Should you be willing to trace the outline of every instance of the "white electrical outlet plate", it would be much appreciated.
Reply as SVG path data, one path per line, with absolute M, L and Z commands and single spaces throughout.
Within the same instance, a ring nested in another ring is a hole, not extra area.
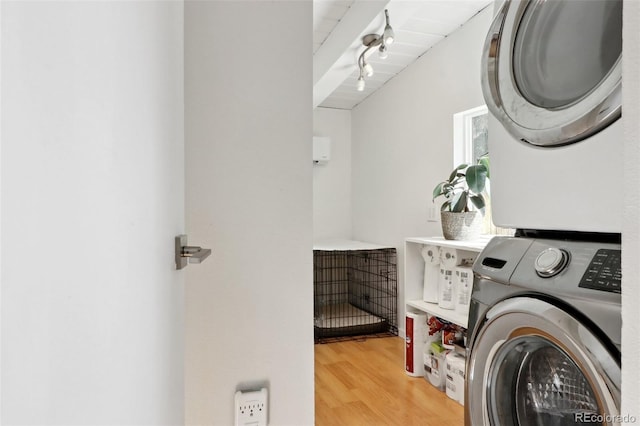
M 238 390 L 235 394 L 235 426 L 267 426 L 267 388 L 263 388 L 258 391 L 250 391 L 244 392 Z
M 427 221 L 432 222 L 438 222 L 438 214 L 436 206 L 432 205 L 428 205 L 428 214 Z

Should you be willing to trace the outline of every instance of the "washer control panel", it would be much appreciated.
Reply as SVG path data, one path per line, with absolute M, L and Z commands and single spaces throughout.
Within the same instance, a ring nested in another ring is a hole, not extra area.
M 621 293 L 621 280 L 622 276 L 621 267 L 621 250 L 607 249 L 599 249 L 591 260 L 580 282 L 579 287 L 605 291 L 617 293 Z

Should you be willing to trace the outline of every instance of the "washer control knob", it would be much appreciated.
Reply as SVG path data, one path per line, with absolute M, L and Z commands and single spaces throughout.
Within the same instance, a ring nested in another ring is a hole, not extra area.
M 569 258 L 568 253 L 564 250 L 556 248 L 547 248 L 538 255 L 535 262 L 535 270 L 540 277 L 546 278 L 554 276 L 563 270 L 568 263 Z

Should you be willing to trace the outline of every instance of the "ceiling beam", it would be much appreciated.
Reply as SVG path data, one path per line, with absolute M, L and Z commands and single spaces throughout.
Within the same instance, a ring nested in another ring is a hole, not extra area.
M 321 103 L 356 69 L 353 47 L 359 47 L 358 43 L 363 35 L 377 31 L 384 26 L 384 15 L 380 13 L 385 9 L 390 0 L 356 0 L 345 14 L 338 24 L 316 52 L 313 61 L 313 80 L 314 84 L 313 97 L 313 108 Z

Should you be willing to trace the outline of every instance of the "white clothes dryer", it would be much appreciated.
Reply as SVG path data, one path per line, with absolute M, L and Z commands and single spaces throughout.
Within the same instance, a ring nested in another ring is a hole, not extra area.
M 623 159 L 621 103 L 622 0 L 506 0 L 495 2 L 496 14 L 485 43 L 482 64 L 482 89 L 489 111 L 489 153 L 491 160 L 491 190 L 493 218 L 496 225 L 512 228 L 617 233 L 621 232 Z

